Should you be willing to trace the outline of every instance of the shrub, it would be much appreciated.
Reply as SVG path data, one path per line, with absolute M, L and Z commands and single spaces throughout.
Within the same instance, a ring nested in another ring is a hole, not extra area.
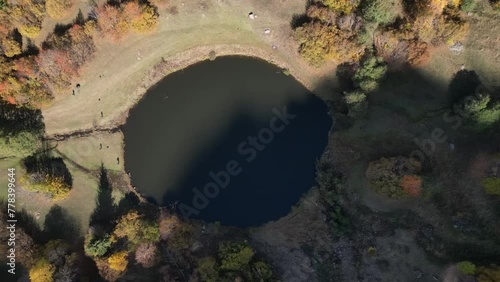
M 469 261 L 462 261 L 457 264 L 458 269 L 464 274 L 471 275 L 475 274 L 476 270 L 476 265 Z
M 215 51 L 213 50 L 209 52 L 209 59 L 210 61 L 214 61 L 217 57 L 217 55 Z
M 327 219 L 330 226 L 331 233 L 335 236 L 340 236 L 351 232 L 351 227 L 352 225 L 347 212 L 341 207 L 344 185 L 342 176 L 335 171 L 329 160 L 323 155 L 317 165 L 316 172 L 317 170 L 316 180 L 319 185 L 319 189 L 322 201 L 328 213 Z
M 476 4 L 477 4 L 476 0 L 463 0 L 460 6 L 460 9 L 465 12 L 472 12 L 476 8 Z
M 401 8 L 401 0 L 368 0 L 363 4 L 362 11 L 362 17 L 368 21 L 374 22 L 380 24 L 388 24 L 394 22 L 398 15 Z
M 119 272 L 122 272 L 126 270 L 128 263 L 127 256 L 128 258 L 128 253 L 125 251 L 121 251 L 111 255 L 107 260 L 108 263 L 110 268 Z
M 422 179 L 420 176 L 416 175 L 404 175 L 401 181 L 400 185 L 406 193 L 412 196 L 416 197 L 421 195 L 422 191 Z
M 478 86 L 475 96 L 469 96 L 464 98 L 458 103 L 453 106 L 453 111 L 457 114 L 464 118 L 468 125 L 476 130 L 483 130 L 488 128 L 500 120 L 500 103 L 496 102 L 491 102 L 490 93 L 484 86 Z
M 415 180 L 415 175 L 411 178 L 404 182 L 403 181 L 404 176 L 409 175 L 413 175 L 417 173 L 421 170 L 421 165 L 417 160 L 400 157 L 395 157 L 393 158 L 382 158 L 377 161 L 371 162 L 366 172 L 366 177 L 375 191 L 380 194 L 385 195 L 391 198 L 400 198 L 409 194 L 402 186 L 402 184 L 409 185 L 407 184 L 415 185 L 415 182 L 418 184 L 418 180 Z
M 481 184 L 483 187 L 486 193 L 492 195 L 496 195 L 500 196 L 500 178 L 493 177 L 489 177 L 482 180 Z
M 344 99 L 347 105 L 348 109 L 349 110 L 348 115 L 354 118 L 362 116 L 367 110 L 368 104 L 366 101 L 366 95 L 364 92 L 357 90 L 349 92 L 344 92 Z
M 74 0 L 46 0 L 45 5 L 47 13 L 51 18 L 56 19 L 61 19 L 66 17 L 69 13 L 74 4 Z
M 261 281 L 268 281 L 273 277 L 273 273 L 271 267 L 267 264 L 266 263 L 261 261 L 258 261 L 254 263 L 253 268 L 257 275 L 258 280 Z

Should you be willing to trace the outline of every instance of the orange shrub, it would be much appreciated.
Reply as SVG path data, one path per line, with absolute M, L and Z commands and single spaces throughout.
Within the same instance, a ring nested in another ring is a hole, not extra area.
M 400 185 L 405 192 L 412 196 L 417 197 L 421 195 L 422 189 L 422 179 L 420 176 L 414 175 L 404 175 L 401 181 Z

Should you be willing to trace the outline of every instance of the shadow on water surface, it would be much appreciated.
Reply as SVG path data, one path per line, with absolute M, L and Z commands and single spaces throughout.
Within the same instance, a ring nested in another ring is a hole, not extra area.
M 271 111 L 268 119 L 256 120 L 246 113 L 232 119 L 232 123 L 211 148 L 193 160 L 191 169 L 180 183 L 177 189 L 165 194 L 163 198 L 164 203 L 178 200 L 181 214 L 200 218 L 210 222 L 219 221 L 224 224 L 238 226 L 255 226 L 286 215 L 304 192 L 314 185 L 315 164 L 327 144 L 327 135 L 332 123 L 328 120 L 326 104 L 311 95 L 304 102 L 288 104 L 286 108 L 275 108 L 275 114 Z M 283 121 L 277 117 L 289 115 L 290 119 Z M 270 124 L 277 125 L 277 131 L 270 130 Z
M 225 188 L 219 188 L 220 192 L 204 207 L 190 216 L 212 222 L 217 220 L 224 224 L 239 226 L 255 226 L 286 215 L 304 192 L 314 185 L 315 163 L 325 148 L 332 121 L 326 105 L 292 77 L 284 74 L 280 68 L 258 59 L 242 57 L 222 57 L 213 62 L 203 62 L 168 76 L 148 92 L 146 96 L 131 112 L 128 120 L 124 127 L 126 168 L 132 175 L 132 183 L 153 201 L 164 205 L 174 201 L 193 208 L 194 188 L 202 192 L 207 183 L 211 183 L 210 171 L 216 174 L 237 162 L 236 173 Z M 296 117 L 284 122 L 278 117 L 284 115 L 284 108 Z M 259 145 L 250 146 L 249 136 L 256 136 L 260 134 Z M 200 202 L 198 208 L 206 204 Z

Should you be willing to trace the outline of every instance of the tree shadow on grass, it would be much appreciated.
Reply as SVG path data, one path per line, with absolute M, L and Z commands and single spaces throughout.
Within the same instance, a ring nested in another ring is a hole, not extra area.
M 96 207 L 91 215 L 90 220 L 90 226 L 99 226 L 105 230 L 111 230 L 113 225 L 112 223 L 115 218 L 115 211 L 116 209 L 113 201 L 112 192 L 112 187 L 108 177 L 107 171 L 102 164 L 101 167 L 100 172 L 99 189 L 98 194 L 96 202 Z
M 43 242 L 44 237 L 43 232 L 40 228 L 35 218 L 28 212 L 24 209 L 20 210 L 16 210 L 15 217 L 17 221 L 16 226 L 21 227 L 27 235 L 29 235 L 34 241 L 38 243 Z M 0 206 L 7 207 L 7 203 L 4 199 L 0 199 Z M 5 208 L 5 212 L 7 212 L 7 208 Z
M 449 85 L 448 92 L 448 100 L 451 105 L 455 103 L 459 102 L 459 100 L 467 96 L 474 94 L 476 89 L 481 83 L 479 77 L 475 71 L 471 70 L 461 70 L 455 74 L 451 81 Z
M 62 239 L 66 241 L 71 242 L 78 240 L 79 237 L 81 237 L 79 222 L 76 218 L 70 216 L 66 210 L 58 205 L 54 205 L 49 211 L 45 218 L 44 226 L 44 230 L 49 239 Z

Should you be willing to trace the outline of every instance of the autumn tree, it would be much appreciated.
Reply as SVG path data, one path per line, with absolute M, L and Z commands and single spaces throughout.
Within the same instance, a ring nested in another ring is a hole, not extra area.
M 154 32 L 158 25 L 158 19 L 157 15 L 155 11 L 152 7 L 146 5 L 142 5 L 141 9 L 141 13 L 136 17 L 131 20 L 131 27 L 134 32 L 142 34 Z
M 147 33 L 152 32 L 156 29 L 158 22 L 158 18 L 154 9 L 146 4 L 141 4 L 137 1 L 130 1 L 121 6 L 116 6 L 107 4 L 102 6 L 97 9 L 97 21 L 99 29 L 104 36 L 109 38 L 113 41 L 119 41 L 125 37 L 131 31 L 138 33 Z
M 122 272 L 126 270 L 128 263 L 128 253 L 125 251 L 121 251 L 111 255 L 107 260 L 108 263 L 110 268 L 119 272 Z
M 370 162 L 370 163 L 366 172 L 366 178 L 370 183 L 375 192 L 385 195 L 392 198 L 400 198 L 410 194 L 401 186 L 404 184 L 407 189 L 415 187 L 420 182 L 414 177 L 421 169 L 421 163 L 411 158 L 397 157 L 393 158 L 382 158 L 376 161 Z M 404 177 L 410 175 L 411 177 L 403 181 Z
M 353 13 L 360 3 L 360 0 L 323 0 L 323 3 L 327 6 L 336 11 L 340 13 L 347 14 Z
M 56 19 L 61 19 L 67 17 L 71 9 L 74 5 L 74 0 L 46 0 L 45 3 L 46 10 L 48 15 L 52 18 L 58 20 Z
M 37 62 L 40 69 L 40 77 L 55 90 L 65 90 L 71 83 L 72 79 L 79 74 L 80 68 L 86 64 L 93 57 L 95 50 L 95 45 L 93 39 L 93 21 L 88 21 L 84 25 L 74 24 L 71 28 L 61 35 L 54 33 L 48 36 L 44 44 L 44 48 L 40 53 L 37 59 Z
M 165 240 L 170 237 L 173 233 L 182 223 L 178 216 L 174 214 L 168 214 L 164 212 L 162 212 L 160 216 L 159 229 L 161 239 Z
M 338 62 L 357 60 L 362 52 L 362 48 L 357 42 L 355 33 L 348 30 L 341 30 L 335 25 L 324 24 L 324 23 L 312 21 L 305 24 L 295 29 L 295 36 L 299 44 L 299 53 L 310 63 L 317 66 L 322 64 L 326 60 L 334 60 Z
M 140 244 L 135 253 L 135 260 L 145 268 L 149 268 L 155 266 L 158 261 L 158 258 L 157 247 L 154 243 L 148 242 L 149 243 L 144 243 Z
M 124 37 L 129 30 L 129 25 L 126 21 L 121 12 L 120 8 L 113 5 L 106 4 L 97 8 L 97 21 L 100 32 L 106 37 L 107 37 L 114 41 L 118 41 Z
M 47 49 L 49 50 L 42 50 L 37 58 L 38 64 L 42 72 L 42 78 L 54 88 L 58 90 L 66 89 L 71 83 L 71 79 L 78 74 L 78 70 L 76 65 L 71 59 L 69 54 L 67 50 Z
M 18 27 L 20 33 L 25 36 L 29 38 L 35 38 L 40 34 L 42 22 L 45 16 L 45 5 L 41 2 L 34 0 L 19 0 L 13 5 L 9 7 L 9 11 L 12 21 L 16 27 Z
M 34 266 L 30 269 L 29 274 L 30 281 L 35 282 L 53 282 L 53 277 L 55 270 L 55 266 L 51 264 L 50 264 L 48 260 L 44 258 L 42 258 L 37 261 Z
M 135 248 L 139 244 L 144 242 L 148 242 L 155 243 L 159 241 L 160 237 L 158 226 L 158 224 L 145 218 L 136 211 L 130 211 L 125 215 L 120 218 L 116 227 L 114 231 L 114 235 L 118 238 L 126 238 L 129 243 L 131 248 Z
M 52 94 L 47 87 L 43 84 L 38 75 L 38 68 L 35 61 L 34 56 L 26 56 L 15 60 L 0 57 L 0 98 L 12 104 L 16 104 L 20 106 L 24 106 L 36 108 L 46 103 L 52 99 Z
M 170 249 L 176 252 L 189 248 L 191 244 L 192 240 L 192 226 L 188 223 L 182 221 L 177 215 L 170 213 L 162 211 L 160 215 L 159 227 L 159 231 L 161 239 L 166 241 L 169 248 Z
M 18 41 L 14 40 L 13 38 L 7 37 L 2 40 L 1 45 L 5 56 L 10 57 L 12 57 L 21 54 L 22 50 L 21 51 L 21 46 Z

